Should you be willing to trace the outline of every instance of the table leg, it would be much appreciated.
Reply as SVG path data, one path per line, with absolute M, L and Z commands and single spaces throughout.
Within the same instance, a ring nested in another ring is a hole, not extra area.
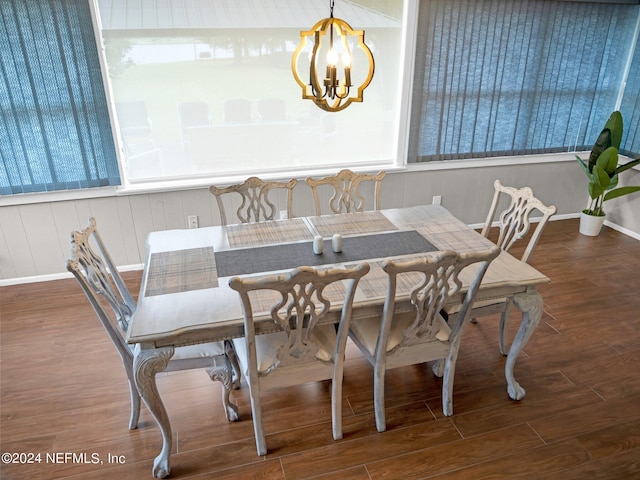
M 505 374 L 508 385 L 508 393 L 510 398 L 514 400 L 520 400 L 525 397 L 526 391 L 514 378 L 514 366 L 519 355 L 535 330 L 541 319 L 543 311 L 543 303 L 541 295 L 535 290 L 524 293 L 515 295 L 512 299 L 514 304 L 522 313 L 522 320 L 519 329 L 509 350 L 505 367 Z
M 155 458 L 153 468 L 153 477 L 158 478 L 167 477 L 170 473 L 170 455 L 172 447 L 172 436 L 169 418 L 158 391 L 155 377 L 157 372 L 165 370 L 171 357 L 174 353 L 174 347 L 168 347 L 144 349 L 137 344 L 134 357 L 134 369 L 136 386 L 143 400 L 160 428 L 163 439 L 163 446 L 159 455 Z

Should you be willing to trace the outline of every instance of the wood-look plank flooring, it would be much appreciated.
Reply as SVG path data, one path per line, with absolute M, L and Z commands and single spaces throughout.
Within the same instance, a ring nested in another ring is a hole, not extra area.
M 227 423 L 220 401 L 220 386 L 201 371 L 161 374 L 157 382 L 172 421 L 174 445 L 171 478 L 198 479 L 438 479 L 640 479 L 640 242 L 605 227 L 599 238 L 580 236 L 576 219 L 550 222 L 530 262 L 552 279 L 542 290 L 545 304 L 543 320 L 515 366 L 516 377 L 528 392 L 520 403 L 508 399 L 503 371 L 505 360 L 497 350 L 497 315 L 467 326 L 454 384 L 454 417 L 442 416 L 440 383 L 426 364 L 387 372 L 387 432 L 376 432 L 372 396 L 372 369 L 350 345 L 344 383 L 344 440 L 332 440 L 328 382 L 267 392 L 263 398 L 268 455 L 256 456 L 247 386 L 235 392 L 242 421 Z M 41 463 L 0 465 L 2 480 L 41 479 L 150 479 L 153 459 L 161 449 L 161 435 L 144 405 L 138 430 L 128 431 L 129 395 L 122 363 L 74 279 L 0 288 L 1 390 L 0 452 L 41 454 Z M 133 292 L 137 293 L 140 271 L 124 274 Z M 86 454 L 88 463 L 79 463 L 63 454 Z M 518 318 L 513 313 L 511 333 L 517 328 Z M 47 460 L 46 454 L 58 454 L 56 463 Z M 102 464 L 89 463 L 96 457 Z

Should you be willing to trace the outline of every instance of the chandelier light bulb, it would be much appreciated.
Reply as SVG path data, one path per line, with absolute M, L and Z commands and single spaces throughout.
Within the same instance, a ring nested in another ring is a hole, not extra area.
M 330 48 L 330 49 L 327 54 L 327 63 L 332 66 L 336 66 L 338 62 L 338 55 L 334 47 Z
M 342 55 L 342 64 L 346 67 L 350 67 L 351 65 L 351 57 L 348 51 L 345 51 Z

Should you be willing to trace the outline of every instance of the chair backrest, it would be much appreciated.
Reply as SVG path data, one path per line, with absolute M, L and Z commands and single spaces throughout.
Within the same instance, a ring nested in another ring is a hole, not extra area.
M 463 269 L 470 265 L 478 263 L 478 268 L 466 294 L 459 315 L 451 329 L 450 338 L 454 338 L 471 309 L 477 291 L 491 261 L 499 255 L 500 250 L 497 246 L 486 251 L 462 254 L 452 251 L 443 251 L 432 257 L 403 261 L 386 260 L 383 265 L 383 269 L 389 276 L 387 294 L 383 311 L 383 318 L 375 355 L 384 355 L 389 345 L 389 336 L 395 308 L 397 286 L 401 286 L 400 291 L 408 291 L 412 307 L 411 322 L 403 332 L 401 339 L 394 339 L 392 352 L 397 349 L 434 340 L 442 327 L 441 312 L 450 297 L 460 292 L 462 285 L 460 274 Z
M 533 211 L 537 210 L 543 215 L 538 223 L 521 258 L 524 263 L 528 261 L 549 219 L 558 209 L 554 206 L 545 206 L 540 200 L 535 197 L 531 188 L 525 187 L 519 189 L 507 186 L 503 186 L 499 180 L 494 180 L 495 194 L 487 218 L 481 233 L 484 237 L 488 237 L 500 198 L 502 194 L 508 195 L 510 199 L 509 206 L 499 214 L 499 226 L 500 230 L 499 237 L 496 243 L 502 250 L 507 251 L 528 233 L 530 226 L 530 218 Z
M 198 101 L 192 101 L 190 102 L 183 102 L 178 105 L 178 110 L 179 124 L 182 129 L 190 127 L 207 126 L 212 125 L 209 108 L 206 102 Z
M 284 100 L 279 98 L 266 98 L 257 100 L 257 109 L 260 121 L 265 122 L 282 122 L 286 121 L 286 104 Z
M 152 127 L 148 114 L 145 101 L 130 101 L 128 102 L 120 102 L 116 103 L 116 109 L 119 125 L 123 135 L 150 135 Z
M 350 268 L 334 268 L 318 269 L 306 266 L 299 267 L 287 273 L 250 278 L 234 277 L 229 280 L 230 287 L 240 293 L 244 314 L 246 344 L 255 350 L 254 308 L 249 293 L 260 290 L 269 290 L 274 294 L 270 309 L 270 317 L 279 331 L 286 332 L 285 342 L 278 346 L 278 352 L 273 364 L 259 374 L 269 373 L 277 368 L 299 363 L 317 362 L 318 346 L 314 340 L 315 332 L 332 308 L 332 302 L 340 304 L 340 319 L 337 335 L 337 343 L 331 359 L 321 359 L 326 362 L 343 361 L 335 355 L 343 355 L 346 343 L 354 295 L 359 281 L 369 270 L 369 265 L 365 262 Z M 250 376 L 257 379 L 257 361 L 249 362 Z M 347 280 L 346 293 L 341 290 L 343 280 Z M 328 287 L 337 284 L 337 289 L 330 291 Z M 257 358 L 254 350 L 249 358 Z
M 223 102 L 223 120 L 225 124 L 240 123 L 248 123 L 252 122 L 252 104 L 250 100 L 242 98 L 236 98 L 234 99 L 230 99 Z
M 373 202 L 374 210 L 380 210 L 380 198 L 381 183 L 387 172 L 381 171 L 376 174 L 354 173 L 346 168 L 335 175 L 318 179 L 314 179 L 310 177 L 306 179 L 306 183 L 311 187 L 313 194 L 316 212 L 318 216 L 322 214 L 317 187 L 321 185 L 330 185 L 333 189 L 333 195 L 329 201 L 329 205 L 333 213 L 341 213 L 360 212 L 364 210 L 365 204 L 365 198 L 359 190 L 361 183 L 370 181 L 374 183 L 374 195 Z
M 132 362 L 132 352 L 124 336 L 129 324 L 130 319 L 136 308 L 136 303 L 115 266 L 98 232 L 95 218 L 90 218 L 88 227 L 80 231 L 74 231 L 71 235 L 71 248 L 70 257 L 67 263 L 67 269 L 75 276 L 108 334 L 124 360 Z
M 227 194 L 233 193 L 240 194 L 242 201 L 236 212 L 237 218 L 242 223 L 257 222 L 267 220 L 273 220 L 278 212 L 275 205 L 269 199 L 269 194 L 271 190 L 278 189 L 287 189 L 287 210 L 288 218 L 293 218 L 293 190 L 297 183 L 297 179 L 292 179 L 287 182 L 266 182 L 256 177 L 250 177 L 243 183 L 221 188 L 214 186 L 210 186 L 210 191 L 216 198 L 221 217 L 221 221 L 222 225 L 227 225 L 227 220 L 222 197 Z

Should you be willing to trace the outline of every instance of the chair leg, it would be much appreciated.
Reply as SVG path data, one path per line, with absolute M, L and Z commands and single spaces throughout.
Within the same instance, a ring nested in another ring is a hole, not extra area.
M 377 431 L 382 432 L 386 430 L 385 401 L 384 396 L 385 382 L 386 366 L 385 364 L 381 365 L 376 364 L 374 367 L 374 407 Z
M 141 405 L 141 398 L 137 389 L 135 383 L 132 378 L 129 378 L 129 385 L 131 401 L 131 414 L 129 424 L 129 429 L 133 430 L 137 428 L 139 420 Z
M 226 416 L 228 421 L 236 421 L 239 419 L 238 408 L 230 399 L 230 394 L 233 384 L 233 377 L 231 365 L 229 358 L 225 355 L 220 355 L 214 358 L 214 366 L 206 369 L 212 381 L 218 381 L 223 385 L 222 398 Z
M 334 440 L 339 440 L 343 438 L 342 427 L 342 379 L 334 379 L 332 382 L 331 404 L 332 408 L 332 427 Z
M 132 430 L 136 429 L 138 425 L 141 407 L 141 398 L 136 385 L 134 377 L 132 357 L 131 360 L 123 358 L 123 363 L 126 372 L 129 385 L 131 404 L 131 411 L 129 425 L 129 429 Z
M 257 384 L 257 380 L 253 381 L 249 379 L 249 389 L 255 437 L 257 452 L 258 455 L 262 456 L 267 454 L 266 441 L 262 425 L 262 416 L 260 396 L 260 392 Z
M 502 355 L 507 356 L 509 348 L 507 347 L 508 335 L 508 329 L 509 317 L 511 310 L 512 304 L 510 300 L 508 299 L 504 310 L 501 315 L 500 323 L 499 328 L 499 350 Z
M 225 350 L 228 358 L 231 364 L 232 371 L 233 375 L 233 381 L 232 385 L 233 389 L 239 389 L 241 380 L 241 370 L 235 349 L 232 342 L 226 339 L 225 344 Z
M 436 377 L 441 378 L 444 376 L 445 364 L 445 359 L 439 359 L 434 362 L 434 363 L 432 367 L 433 372 Z
M 456 363 L 460 345 L 460 335 L 458 337 L 452 340 L 449 353 L 445 360 L 443 380 L 442 402 L 443 412 L 445 416 L 449 416 L 453 415 L 453 408 L 452 395 L 454 380 Z

